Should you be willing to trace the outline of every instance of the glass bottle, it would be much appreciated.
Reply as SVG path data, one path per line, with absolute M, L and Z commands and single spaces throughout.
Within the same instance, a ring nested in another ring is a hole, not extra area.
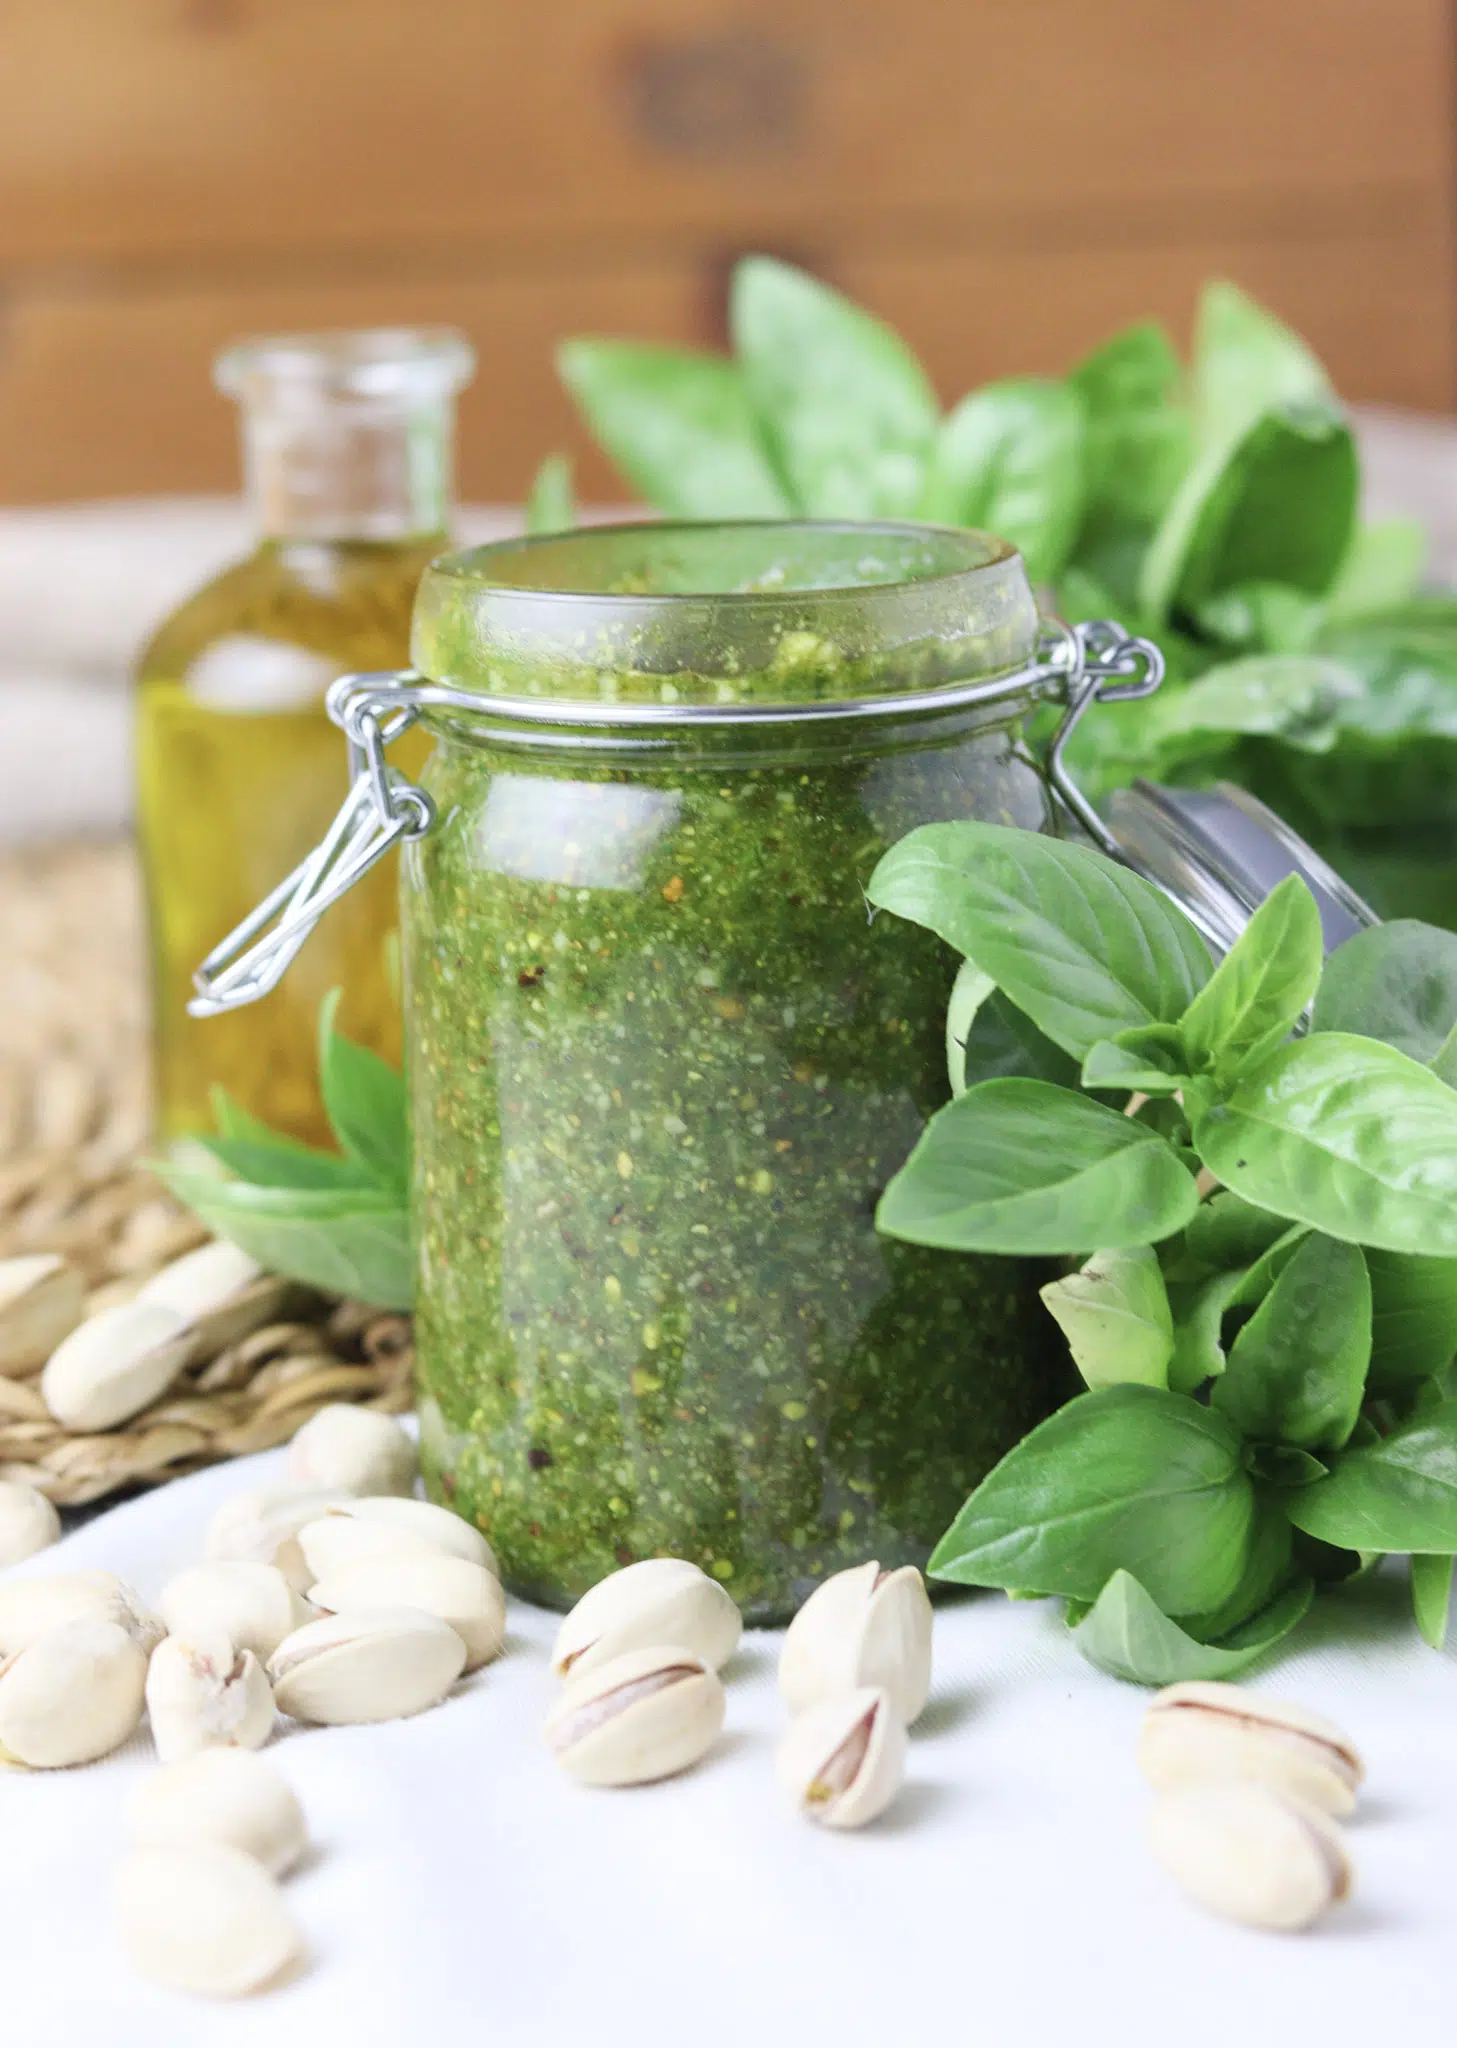
M 246 340 L 226 350 L 215 365 L 218 388 L 239 402 L 246 487 L 260 535 L 255 551 L 188 599 L 157 631 L 139 661 L 137 746 L 139 825 L 150 919 L 157 1125 L 164 1141 L 212 1126 L 210 1091 L 218 1083 L 248 1112 L 305 1140 L 326 1134 L 315 1075 L 319 1002 L 333 986 L 344 989 L 340 1023 L 351 1036 L 391 1058 L 399 1057 L 392 861 L 324 919 L 321 947 L 251 1014 L 204 1025 L 186 1015 L 195 963 L 281 875 L 301 860 L 327 826 L 347 783 L 339 735 L 326 716 L 323 694 L 339 671 L 394 668 L 406 661 L 412 603 L 422 570 L 445 543 L 449 512 L 455 398 L 474 368 L 469 343 L 450 329 L 348 331 Z

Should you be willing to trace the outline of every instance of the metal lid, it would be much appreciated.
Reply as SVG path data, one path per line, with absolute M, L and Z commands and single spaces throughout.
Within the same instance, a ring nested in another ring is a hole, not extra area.
M 1329 865 L 1274 812 L 1244 790 L 1224 781 L 1208 789 L 1172 789 L 1141 780 L 1111 796 L 1108 823 L 1119 857 L 1167 892 L 1218 950 L 1227 952 L 1266 896 L 1288 876 L 1298 874 L 1308 885 L 1319 909 L 1327 954 L 1357 932 L 1381 921 Z

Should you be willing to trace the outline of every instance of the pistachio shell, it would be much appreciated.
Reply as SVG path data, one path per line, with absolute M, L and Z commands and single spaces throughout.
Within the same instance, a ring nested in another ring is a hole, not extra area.
M 54 1544 L 62 1533 L 59 1515 L 53 1503 L 33 1487 L 19 1482 L 0 1481 L 0 1568 L 20 1562 Z
M 60 1343 L 81 1322 L 87 1289 L 82 1271 L 57 1254 L 29 1254 L 0 1261 L 0 1376 L 25 1376 L 40 1367 Z
M 261 1747 L 272 1733 L 275 1716 L 273 1694 L 263 1667 L 251 1650 L 237 1650 L 225 1636 L 217 1633 L 189 1641 L 171 1634 L 153 1652 L 146 1678 L 146 1699 L 157 1756 L 167 1764 L 212 1746 Z
M 885 1572 L 874 1561 L 837 1573 L 815 1590 L 797 1613 L 786 1632 L 779 1667 L 780 1690 L 792 1714 L 798 1714 L 821 1701 L 867 1686 L 885 1688 L 899 1717 L 908 1725 L 922 1712 L 931 1685 L 932 1611 L 921 1574 L 912 1566 Z
M 654 1781 L 678 1773 L 700 1760 L 716 1740 L 724 1722 L 725 1695 L 717 1674 L 695 1653 L 675 1646 L 655 1645 L 632 1650 L 569 1679 L 545 1726 L 548 1744 L 564 1768 L 581 1782 L 599 1786 L 622 1786 Z
M 339 1403 L 322 1407 L 294 1437 L 289 1454 L 289 1476 L 296 1485 L 325 1489 L 339 1494 L 375 1497 L 411 1497 L 419 1470 L 418 1450 L 411 1439 L 393 1418 L 351 1404 Z
M 40 1391 L 51 1414 L 69 1430 L 89 1432 L 108 1430 L 136 1415 L 166 1390 L 188 1359 L 193 1344 L 186 1318 L 164 1304 L 136 1299 L 104 1309 L 72 1331 L 53 1352 L 41 1376 Z
M 75 1621 L 111 1621 L 124 1629 L 147 1656 L 166 1633 L 161 1620 L 144 1606 L 137 1592 L 114 1574 L 103 1570 L 85 1570 L 31 1578 L 0 1580 L 0 1657 L 11 1656 L 53 1629 Z
M 743 1629 L 738 1608 L 723 1587 L 690 1561 L 668 1558 L 641 1560 L 603 1579 L 579 1600 L 560 1625 L 553 1653 L 552 1668 L 557 1677 L 576 1676 L 633 1649 L 669 1643 L 691 1650 L 715 1671 L 721 1668 L 737 1648 Z
M 209 1359 L 276 1317 L 290 1286 L 284 1278 L 266 1273 L 258 1263 L 230 1242 L 214 1239 L 172 1262 L 144 1283 L 135 1299 L 168 1307 L 182 1316 L 191 1329 L 190 1362 Z
M 277 1567 L 296 1590 L 305 1594 L 314 1577 L 297 1544 L 298 1531 L 339 1503 L 337 1495 L 285 1486 L 252 1489 L 233 1497 L 218 1510 L 209 1526 L 206 1542 L 208 1560 L 270 1563 Z
M 167 1583 L 157 1605 L 170 1633 L 188 1640 L 222 1633 L 238 1651 L 248 1650 L 265 1662 L 284 1637 L 313 1617 L 310 1606 L 275 1565 L 233 1560 L 216 1560 L 184 1569 Z
M 1149 1823 L 1155 1856 L 1191 1898 L 1216 1914 L 1253 1926 L 1279 1931 L 1302 1930 L 1350 1891 L 1351 1869 L 1339 1829 L 1326 1813 L 1262 1784 L 1229 1778 L 1196 1784 L 1183 1784 L 1161 1795 Z
M 299 1529 L 299 1545 L 314 1579 L 325 1578 L 354 1563 L 400 1555 L 441 1554 L 458 1556 L 496 1573 L 496 1561 L 488 1543 L 478 1530 L 458 1516 L 431 1503 L 388 1497 L 337 1500 L 326 1514 Z
M 35 1768 L 57 1768 L 90 1762 L 113 1751 L 129 1738 L 140 1722 L 148 1659 L 131 1635 L 114 1621 L 89 1619 L 68 1622 L 50 1630 L 0 1664 L 0 1755 Z
M 833 1829 L 854 1829 L 876 1818 L 892 1801 L 903 1782 L 907 1748 L 905 1725 L 885 1688 L 864 1687 L 816 1703 L 790 1725 L 779 1746 L 776 1762 L 780 1780 L 805 1816 Z
M 298 1719 L 323 1724 L 347 1724 L 380 1721 L 413 1715 L 441 1701 L 465 1667 L 466 1647 L 458 1634 L 438 1617 L 413 1608 L 352 1609 L 305 1625 L 282 1642 L 269 1665 L 279 1708 Z
M 1219 1777 L 1233 1777 L 1265 1783 L 1337 1817 L 1352 1813 L 1364 1769 L 1350 1739 L 1336 1724 L 1297 1705 L 1224 1682 L 1187 1682 L 1164 1689 L 1151 1703 L 1140 1730 L 1138 1761 L 1145 1777 L 1158 1790 Z
M 138 1849 L 119 1865 L 112 1885 L 113 1908 L 124 1949 L 134 1968 L 146 1979 L 167 1988 L 212 1997 L 245 1996 L 282 1975 L 303 1953 L 303 1940 L 277 1882 L 253 1857 L 225 1844 L 208 1843 L 185 1847 Z
M 274 1767 L 253 1750 L 211 1747 L 147 1773 L 136 1787 L 127 1808 L 133 1837 L 138 1846 L 173 1848 L 214 1841 L 241 1850 L 278 1877 L 296 1864 L 307 1845 L 306 1823 L 296 1796 Z
M 474 1671 L 499 1655 L 505 1634 L 505 1596 L 499 1580 L 482 1566 L 457 1557 L 421 1553 L 366 1560 L 347 1566 L 312 1585 L 310 1604 L 326 1613 L 335 1614 L 365 1608 L 413 1608 L 436 1616 L 451 1627 L 466 1645 L 466 1672 Z

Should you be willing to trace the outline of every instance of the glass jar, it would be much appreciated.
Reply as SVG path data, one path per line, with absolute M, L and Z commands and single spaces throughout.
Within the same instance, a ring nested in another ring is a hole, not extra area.
M 336 808 L 347 780 L 324 694 L 340 668 L 394 668 L 407 658 L 410 615 L 421 571 L 446 542 L 455 400 L 473 365 L 469 345 L 451 330 L 385 330 L 268 338 L 230 347 L 216 365 L 219 387 L 240 402 L 247 491 L 261 538 L 254 552 L 186 601 L 158 630 L 139 661 L 137 711 L 138 808 L 151 937 L 157 1123 L 164 1139 L 211 1127 L 210 1089 L 220 1083 L 250 1113 L 305 1140 L 327 1135 L 316 1083 L 316 1023 L 322 995 L 338 984 L 346 991 L 340 1022 L 358 1039 L 392 1057 L 399 1053 L 399 1012 L 390 941 L 394 923 L 394 879 L 381 871 L 331 918 L 310 957 L 255 1015 L 205 1029 L 186 1014 L 193 966 L 202 950 L 315 844 Z
M 479 549 L 434 564 L 416 602 L 413 677 L 344 679 L 331 704 L 366 764 L 322 866 L 301 877 L 272 938 L 257 918 L 200 976 L 203 1011 L 249 999 L 283 973 L 315 912 L 395 838 L 411 841 L 401 871 L 407 1053 L 415 1158 L 416 1332 L 423 1459 L 431 1492 L 486 1529 L 516 1592 L 562 1607 L 616 1566 L 657 1553 L 691 1557 L 727 1585 L 751 1622 L 781 1621 L 822 1577 L 863 1559 L 919 1564 L 992 1462 L 1070 1390 L 1066 1353 L 1035 1295 L 1044 1273 L 1022 1261 L 921 1250 L 877 1237 L 876 1198 L 947 1094 L 944 1019 L 956 962 L 925 930 L 867 912 L 862 888 L 883 851 L 918 823 L 967 817 L 1056 830 L 1048 779 L 1020 736 L 1029 709 L 1070 684 L 1056 662 L 1036 665 L 1040 623 L 1019 555 L 967 531 L 788 523 L 603 529 Z M 382 744 L 418 716 L 436 741 L 420 791 L 385 769 Z M 1122 641 L 1103 676 L 1137 674 Z

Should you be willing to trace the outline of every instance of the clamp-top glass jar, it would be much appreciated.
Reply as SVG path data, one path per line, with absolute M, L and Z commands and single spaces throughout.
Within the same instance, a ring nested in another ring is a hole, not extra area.
M 275 982 L 324 905 L 396 838 L 410 841 L 401 872 L 407 1062 L 412 1109 L 421 1441 L 431 1490 L 485 1528 L 516 1591 L 560 1606 L 618 1565 L 656 1553 L 690 1556 L 727 1584 L 752 1622 L 782 1620 L 817 1580 L 853 1561 L 921 1562 L 974 1483 L 1065 1391 L 1066 1364 L 1026 1263 L 921 1250 L 876 1236 L 875 1200 L 946 1093 L 943 1019 L 955 962 L 927 932 L 867 913 L 861 889 L 882 851 L 917 823 L 966 816 L 1056 830 L 1048 776 L 1022 740 L 1023 718 L 1042 699 L 1068 696 L 1071 722 L 1099 690 L 1137 694 L 1157 682 L 1158 655 L 1144 644 L 1055 633 L 1049 655 L 1020 557 L 986 536 L 925 527 L 766 524 L 602 529 L 475 550 L 434 564 L 416 602 L 412 676 L 344 678 L 330 698 L 362 771 L 330 846 L 263 910 L 204 969 L 202 1011 L 249 999 Z M 383 744 L 419 717 L 436 740 L 420 791 L 383 765 Z

